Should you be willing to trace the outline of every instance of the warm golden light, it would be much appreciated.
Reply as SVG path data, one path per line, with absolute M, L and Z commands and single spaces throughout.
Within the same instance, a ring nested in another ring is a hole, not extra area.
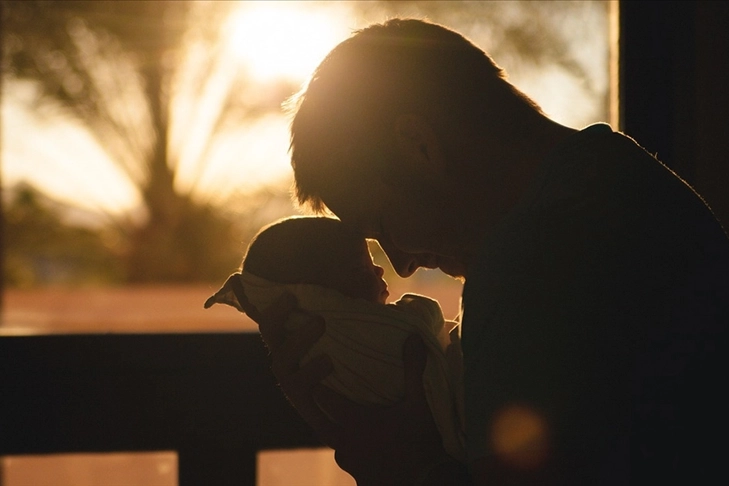
M 494 451 L 499 459 L 512 467 L 516 467 L 520 469 L 532 469 L 540 466 L 545 462 L 548 449 L 548 432 L 546 422 L 542 415 L 532 408 L 520 405 L 514 405 L 503 408 L 497 415 L 492 426 L 491 440 Z
M 341 9 L 309 2 L 245 2 L 246 4 L 233 14 L 226 28 L 230 41 L 231 53 L 244 64 L 251 75 L 260 80 L 268 80 L 279 77 L 302 81 L 310 74 L 331 48 L 349 35 L 349 28 L 342 20 L 346 18 Z

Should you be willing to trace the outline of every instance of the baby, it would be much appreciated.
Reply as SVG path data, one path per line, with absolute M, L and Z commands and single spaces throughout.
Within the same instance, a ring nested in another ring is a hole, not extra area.
M 235 295 L 236 286 L 243 291 L 252 305 L 264 310 L 286 291 L 293 294 L 302 309 L 322 316 L 326 322 L 326 331 L 301 363 L 321 354 L 328 354 L 335 370 L 322 383 L 358 403 L 388 405 L 398 402 L 404 395 L 404 377 L 402 354 L 404 341 L 411 333 L 419 333 L 428 349 L 428 358 L 423 378 L 426 397 L 447 452 L 455 458 L 465 462 L 462 419 L 462 379 L 457 323 L 445 320 L 438 302 L 420 295 L 406 294 L 394 303 L 386 304 L 389 294 L 382 267 L 374 264 L 365 239 L 335 219 L 323 217 L 294 217 L 281 220 L 265 227 L 254 237 L 244 258 L 240 272 L 230 276 L 223 287 L 205 302 L 206 309 L 216 303 L 230 304 L 243 312 Z M 295 315 L 286 325 L 291 330 L 298 324 Z

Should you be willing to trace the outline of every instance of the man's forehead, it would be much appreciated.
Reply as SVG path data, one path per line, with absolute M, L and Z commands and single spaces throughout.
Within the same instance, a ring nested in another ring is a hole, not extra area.
M 353 216 L 349 218 L 345 217 L 340 219 L 344 225 L 361 235 L 365 240 L 365 238 L 369 239 L 376 238 L 377 234 L 376 224 L 372 222 L 373 220 L 368 219 L 361 215 Z
M 364 238 L 376 238 L 379 232 L 379 217 L 376 212 L 369 212 L 372 208 L 367 208 L 363 210 L 351 212 L 351 213 L 345 211 L 341 217 L 338 213 L 337 215 L 344 225 L 361 235 Z
M 347 189 L 342 187 L 334 188 L 322 195 L 322 200 L 327 208 L 347 226 L 361 232 L 371 232 L 373 229 L 373 221 L 377 220 L 382 202 L 378 200 L 371 191 L 368 191 L 362 186 Z

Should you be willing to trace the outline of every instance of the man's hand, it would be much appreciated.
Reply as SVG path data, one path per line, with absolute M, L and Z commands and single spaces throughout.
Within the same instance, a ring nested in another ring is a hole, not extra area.
M 301 368 L 298 363 L 324 332 L 325 324 L 321 316 L 309 315 L 305 324 L 293 331 L 287 331 L 284 326 L 292 312 L 300 312 L 293 294 L 286 294 L 262 313 L 249 302 L 241 288 L 236 290 L 236 296 L 241 306 L 250 317 L 259 324 L 260 332 L 271 354 L 273 371 L 284 393 L 300 415 L 315 431 L 324 443 L 335 449 L 335 457 L 340 467 L 351 474 L 360 486 L 379 486 L 415 484 L 424 481 L 436 465 L 446 474 L 432 484 L 446 485 L 461 484 L 463 469 L 447 456 L 426 399 L 422 379 L 427 357 L 426 348 L 420 337 L 412 334 L 405 343 L 403 354 L 405 370 L 405 398 L 392 408 L 370 407 L 357 404 L 320 384 L 334 369 L 327 355 L 314 358 Z
M 330 359 L 325 356 L 316 357 L 302 367 L 298 366 L 303 357 L 324 332 L 325 326 L 324 320 L 319 316 L 307 314 L 309 319 L 294 331 L 286 331 L 285 325 L 290 315 L 295 312 L 301 312 L 293 295 L 286 293 L 267 309 L 261 312 L 251 304 L 241 287 L 234 289 L 239 304 L 251 318 L 258 323 L 261 334 L 270 352 L 272 363 L 272 370 L 284 394 L 300 415 L 314 430 L 324 443 L 331 446 L 334 440 L 335 426 L 327 416 L 321 411 L 313 397 L 313 391 L 322 380 L 332 372 L 333 368 Z
M 359 405 L 348 400 L 324 386 L 317 387 L 315 397 L 320 406 L 338 426 L 332 427 L 336 462 L 341 468 L 348 472 L 356 479 L 359 486 L 375 486 L 422 484 L 432 466 L 455 463 L 444 451 L 441 437 L 437 429 L 426 399 L 422 379 L 427 357 L 426 349 L 420 337 L 412 334 L 406 342 L 404 348 L 405 378 L 405 397 L 401 402 L 390 408 Z M 447 482 L 438 484 L 452 484 Z

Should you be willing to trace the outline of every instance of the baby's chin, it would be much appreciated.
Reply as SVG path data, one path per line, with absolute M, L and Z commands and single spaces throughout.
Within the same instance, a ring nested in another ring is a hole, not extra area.
M 378 302 L 382 304 L 386 304 L 387 303 L 387 299 L 389 296 L 390 295 L 388 290 L 386 289 L 384 289 L 380 294 Z

